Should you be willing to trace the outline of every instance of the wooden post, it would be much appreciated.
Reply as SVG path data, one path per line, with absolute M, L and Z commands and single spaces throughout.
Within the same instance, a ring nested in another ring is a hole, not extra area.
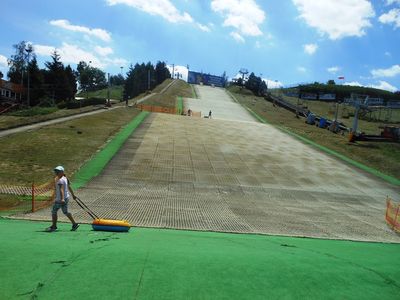
M 31 209 L 33 213 L 35 210 L 35 189 L 34 182 L 32 182 L 32 188 L 31 193 L 32 201 L 32 205 Z

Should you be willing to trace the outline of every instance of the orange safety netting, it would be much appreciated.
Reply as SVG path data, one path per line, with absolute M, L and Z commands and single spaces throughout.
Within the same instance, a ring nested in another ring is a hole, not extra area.
M 385 218 L 387 223 L 391 228 L 397 232 L 400 232 L 400 204 L 395 204 L 388 196 L 387 201 L 387 205 L 386 214 Z
M 177 112 L 176 108 L 171 108 L 158 106 L 139 104 L 137 104 L 136 107 L 137 108 L 142 111 L 144 110 L 145 111 L 155 112 L 162 113 L 176 114 Z
M 18 202 L 12 202 L 15 203 L 20 203 L 16 206 L 9 207 L 5 205 L 0 205 L 3 209 L 8 210 L 7 207 L 11 210 L 16 211 L 34 211 L 44 207 L 49 206 L 53 202 L 54 188 L 54 181 L 49 182 L 41 185 L 37 185 L 33 184 L 29 186 L 0 185 L 0 201 L 8 202 L 10 201 L 6 201 L 12 197 L 18 199 Z

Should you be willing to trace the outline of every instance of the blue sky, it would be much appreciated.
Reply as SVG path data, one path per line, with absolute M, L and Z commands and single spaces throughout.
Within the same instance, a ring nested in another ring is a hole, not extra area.
M 40 65 L 50 59 L 50 53 L 56 48 L 61 55 L 63 62 L 75 68 L 77 63 L 82 60 L 113 74 L 126 71 L 131 63 L 163 60 L 178 66 L 184 74 L 187 64 L 191 70 L 220 75 L 225 71 L 230 78 L 236 76 L 239 69 L 246 68 L 269 82 L 270 86 L 279 83 L 286 85 L 313 81 L 325 82 L 345 75 L 344 83 L 376 87 L 394 91 L 400 89 L 400 0 L 281 0 L 79 0 L 50 0 L 20 1 L 2 0 L 0 52 L 0 69 L 5 75 L 7 71 L 7 60 L 13 53 L 12 45 L 24 40 L 33 44 Z

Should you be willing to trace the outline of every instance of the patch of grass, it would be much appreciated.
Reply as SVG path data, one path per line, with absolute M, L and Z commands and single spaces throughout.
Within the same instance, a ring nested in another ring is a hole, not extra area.
M 33 107 L 33 108 L 15 111 L 9 113 L 9 115 L 13 116 L 28 117 L 39 115 L 45 115 L 53 113 L 57 111 L 59 109 L 56 107 Z
M 98 107 L 93 106 L 84 107 L 75 109 L 56 109 L 55 111 L 44 114 L 40 114 L 28 116 L 4 115 L 0 115 L 0 130 L 22 126 L 39 122 L 45 121 L 77 114 L 83 112 L 87 112 L 99 109 Z
M 107 99 L 107 97 L 108 89 L 107 88 L 94 91 L 82 92 L 76 95 L 78 97 L 87 98 L 85 97 L 92 98 L 100 98 Z M 122 101 L 123 97 L 123 86 L 121 85 L 119 86 L 111 86 L 110 89 L 110 98 L 113 99 L 117 100 Z
M 151 91 L 154 93 L 159 93 L 169 84 L 174 80 L 171 78 L 167 78 L 169 79 L 164 80 L 164 82 L 160 84 Z
M 23 185 L 29 185 L 33 181 L 39 184 L 47 182 L 53 177 L 52 170 L 55 165 L 64 165 L 67 173 L 70 177 L 87 160 L 109 140 L 117 132 L 140 112 L 135 109 L 118 108 L 113 110 L 41 128 L 37 130 L 20 133 L 7 136 L 0 139 L 2 144 L 2 150 L 0 153 L 0 184 Z
M 293 132 L 309 139 L 321 145 L 333 150 L 365 165 L 373 168 L 383 173 L 394 177 L 400 179 L 400 143 L 380 143 L 368 142 L 348 143 L 348 138 L 347 134 L 343 135 L 333 133 L 325 129 L 318 128 L 318 127 L 306 124 L 304 118 L 296 118 L 294 114 L 283 108 L 274 105 L 270 102 L 261 97 L 251 96 L 235 93 L 233 93 L 236 99 L 243 105 L 248 107 L 273 125 L 279 125 Z M 377 128 L 377 124 L 360 120 L 360 126 L 362 129 L 367 128 Z M 323 111 L 325 108 L 318 108 Z
M 186 97 L 192 97 L 192 90 L 190 84 L 189 84 L 182 80 L 177 80 L 174 84 L 169 87 L 164 93 L 154 95 L 142 103 L 142 104 L 158 106 L 174 108 L 176 107 L 176 100 L 177 96 Z

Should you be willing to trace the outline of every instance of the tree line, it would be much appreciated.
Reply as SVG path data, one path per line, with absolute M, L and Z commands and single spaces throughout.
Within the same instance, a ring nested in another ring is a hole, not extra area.
M 265 82 L 262 78 L 257 76 L 252 72 L 247 79 L 248 80 L 243 80 L 242 78 L 238 78 L 234 84 L 241 86 L 243 86 L 247 89 L 251 91 L 256 95 L 261 96 L 266 92 L 268 88 Z
M 156 86 L 162 83 L 166 79 L 171 77 L 171 74 L 166 66 L 165 62 L 158 61 L 155 67 L 149 61 L 146 65 L 145 63 L 139 64 L 138 63 L 133 66 L 131 65 L 126 75 L 123 94 L 124 100 L 128 99 L 133 98 L 144 92 L 148 90 L 152 90 Z
M 150 62 L 146 64 L 136 64 L 130 67 L 125 77 L 121 74 L 109 76 L 109 83 L 104 71 L 91 65 L 91 62 L 80 61 L 75 70 L 69 65 L 63 65 L 60 54 L 56 50 L 51 54 L 50 59 L 44 63 L 45 68 L 39 68 L 34 47 L 25 41 L 21 41 L 20 43 L 13 45 L 15 52 L 8 60 L 9 69 L 7 75 L 10 82 L 23 85 L 28 90 L 28 74 L 29 76 L 29 82 L 30 102 L 25 95 L 24 104 L 31 106 L 35 106 L 39 104 L 46 105 L 57 105 L 63 102 L 67 103 L 75 100 L 75 96 L 79 89 L 87 92 L 105 88 L 109 85 L 124 85 L 124 98 L 132 98 L 147 90 L 153 88 L 171 76 L 165 63 L 159 61 L 154 67 Z M 4 77 L 1 73 L 0 77 Z

